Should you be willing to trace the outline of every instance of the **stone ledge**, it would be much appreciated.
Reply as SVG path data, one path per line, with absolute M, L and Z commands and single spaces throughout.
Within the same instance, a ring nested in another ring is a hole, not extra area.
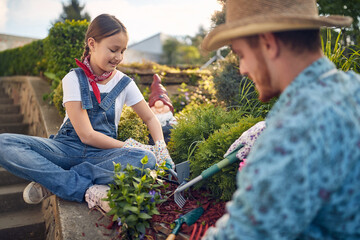
M 42 209 L 44 216 L 46 227 L 46 240 L 72 240 L 85 239 L 108 240 L 116 236 L 116 230 L 107 230 L 106 226 L 110 224 L 110 220 L 99 211 L 94 210 L 92 211 L 88 208 L 86 203 L 80 203 L 67 201 L 59 198 L 54 195 L 42 202 Z M 57 109 L 43 100 L 43 95 L 51 92 L 49 83 L 40 77 L 20 76 L 15 76 L 11 77 L 0 77 L 0 83 L 4 88 L 7 94 L 13 98 L 15 102 L 21 105 L 24 116 L 24 121 L 32 125 L 30 135 L 44 137 L 48 137 L 53 134 L 56 134 L 62 122 L 62 118 L 60 117 Z M 160 224 L 155 224 L 153 228 L 158 232 L 156 238 L 158 240 L 164 240 L 171 231 Z M 176 239 L 181 240 L 189 239 L 187 235 L 179 233 Z

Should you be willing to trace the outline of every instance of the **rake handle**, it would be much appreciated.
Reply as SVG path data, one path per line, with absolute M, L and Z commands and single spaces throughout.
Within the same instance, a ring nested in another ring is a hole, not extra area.
M 235 150 L 231 152 L 228 156 L 219 162 L 213 165 L 201 173 L 202 179 L 205 179 L 210 177 L 218 172 L 223 168 L 228 166 L 234 163 L 238 160 L 236 156 L 238 150 L 243 147 L 243 145 L 239 145 Z

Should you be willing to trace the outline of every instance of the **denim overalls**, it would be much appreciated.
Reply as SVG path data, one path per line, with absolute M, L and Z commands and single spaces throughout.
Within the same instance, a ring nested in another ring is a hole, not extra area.
M 142 166 L 140 161 L 146 154 L 149 159 L 148 164 L 144 167 L 154 168 L 156 160 L 152 152 L 140 149 L 132 148 L 124 148 L 102 149 L 83 144 L 76 133 L 69 119 L 62 126 L 55 137 L 45 138 L 16 134 L 0 134 L 0 165 L 10 172 L 22 178 L 39 183 L 58 196 L 66 200 L 83 202 L 85 192 L 89 187 L 95 184 L 107 184 L 113 181 L 113 162 L 120 163 L 123 167 L 128 163 L 134 166 L 140 167 Z M 128 84 L 132 80 L 125 75 L 114 88 L 108 93 L 101 93 L 101 104 L 98 103 L 93 92 L 90 92 L 88 81 L 83 71 L 79 68 L 75 69 L 79 80 L 81 93 L 82 104 L 82 108 L 87 110 L 93 129 L 113 138 L 117 137 L 117 130 L 114 122 L 115 112 L 115 101 L 117 97 Z

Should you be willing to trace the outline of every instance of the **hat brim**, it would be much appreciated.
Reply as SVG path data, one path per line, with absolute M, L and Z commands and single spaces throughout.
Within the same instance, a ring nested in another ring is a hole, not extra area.
M 251 18 L 243 19 L 229 23 L 222 24 L 212 30 L 204 39 L 201 45 L 201 48 L 206 51 L 211 51 L 230 44 L 232 39 L 254 35 L 267 32 L 275 32 L 296 30 L 317 29 L 324 26 L 327 27 L 343 27 L 350 26 L 352 22 L 352 17 L 340 16 L 335 15 L 326 17 L 321 16 L 317 17 L 304 17 L 303 15 L 299 16 L 294 15 L 288 16 L 281 15 L 281 16 L 259 16 Z

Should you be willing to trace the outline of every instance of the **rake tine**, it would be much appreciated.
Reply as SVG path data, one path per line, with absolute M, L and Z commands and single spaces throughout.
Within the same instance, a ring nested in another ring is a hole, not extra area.
M 185 206 L 186 201 L 185 199 L 180 192 L 176 192 L 174 195 L 174 200 L 177 205 L 181 208 L 183 208 L 184 204 Z

